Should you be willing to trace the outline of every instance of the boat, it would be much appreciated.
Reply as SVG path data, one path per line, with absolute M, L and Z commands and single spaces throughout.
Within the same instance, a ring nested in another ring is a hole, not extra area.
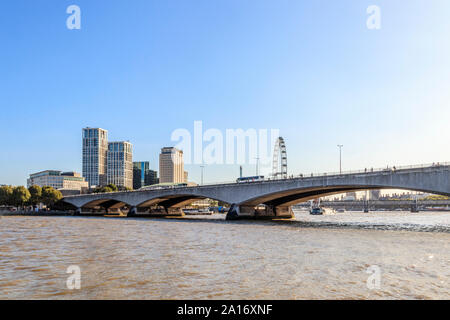
M 320 199 L 315 199 L 310 202 L 311 207 L 310 210 L 310 214 L 313 215 L 323 215 L 325 211 L 320 206 Z
M 185 215 L 212 215 L 213 213 L 214 212 L 208 209 L 210 208 L 198 209 L 193 208 L 191 209 L 183 209 Z
M 322 215 L 324 214 L 324 210 L 322 208 L 318 207 L 313 207 L 315 208 L 311 208 L 310 213 L 312 215 Z

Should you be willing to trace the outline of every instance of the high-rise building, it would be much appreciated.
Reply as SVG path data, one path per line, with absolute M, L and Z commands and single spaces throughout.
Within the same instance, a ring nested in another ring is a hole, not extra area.
M 184 183 L 188 183 L 188 172 L 186 171 L 184 171 Z
M 136 190 L 144 186 L 145 186 L 145 176 L 149 169 L 149 164 L 148 160 L 143 162 L 133 162 L 133 189 Z
M 159 184 L 159 179 L 157 173 L 157 171 L 151 170 L 150 169 L 147 175 L 146 174 L 145 182 L 145 186 L 156 185 L 154 184 Z
M 143 161 L 145 162 L 133 162 L 133 189 L 138 189 L 145 186 L 149 186 L 151 185 L 158 184 L 157 173 L 156 171 L 150 170 L 148 161 Z
M 100 128 L 84 128 L 82 134 L 82 175 L 89 184 L 90 187 L 97 186 L 103 186 L 107 184 L 107 162 L 108 140 L 108 131 Z
M 122 187 L 133 188 L 133 173 L 132 150 L 132 144 L 129 142 L 125 142 L 108 142 L 107 163 L 107 184 L 114 184 L 119 187 L 122 186 Z
M 161 149 L 161 153 L 159 159 L 159 167 L 160 183 L 184 183 L 185 178 L 184 174 L 184 170 L 183 151 L 180 150 L 173 147 L 166 147 Z

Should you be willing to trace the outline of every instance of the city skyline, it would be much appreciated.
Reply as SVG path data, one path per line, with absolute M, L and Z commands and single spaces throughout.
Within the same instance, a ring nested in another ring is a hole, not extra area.
M 230 165 L 225 164 L 221 165 L 214 164 L 206 166 L 204 165 L 192 164 L 188 165 L 184 164 L 184 167 L 188 167 L 195 171 L 197 167 L 200 171 L 202 167 L 211 167 L 232 166 L 236 168 L 240 169 L 241 166 L 246 167 L 248 174 L 244 174 L 244 176 L 253 176 L 252 171 L 257 170 L 257 164 L 255 163 L 249 164 L 247 163 L 243 165 L 238 163 L 234 163 L 236 164 Z M 131 179 L 133 178 L 132 167 L 134 163 L 143 162 L 144 161 L 137 161 L 134 159 L 134 146 L 129 139 L 125 141 L 108 141 L 109 131 L 102 128 L 96 127 L 86 127 L 82 130 L 100 130 L 106 132 L 106 142 L 107 146 L 111 144 L 124 143 L 133 146 L 133 150 L 131 151 L 132 159 L 130 162 L 131 164 L 131 174 Z M 62 165 L 55 168 L 58 169 L 46 168 L 42 168 L 33 172 L 27 173 L 26 181 L 28 180 L 30 175 L 36 172 L 57 170 L 60 171 L 81 172 L 84 170 L 73 170 L 73 168 L 68 168 L 61 170 Z M 334 173 L 338 173 L 340 168 L 339 167 L 341 164 L 340 158 L 338 157 L 339 164 L 337 169 L 324 172 L 314 171 L 312 172 L 294 173 L 289 172 L 289 177 L 292 173 L 292 175 L 297 176 L 300 174 L 311 174 Z M 159 159 L 155 162 L 158 164 L 149 167 L 150 171 L 156 172 L 159 178 L 160 166 L 160 154 L 156 153 Z M 366 167 L 365 169 L 361 168 L 350 168 L 343 171 L 343 173 L 348 172 L 362 170 L 367 170 L 374 169 L 374 167 L 368 168 Z M 214 182 L 229 182 L 233 180 L 233 177 L 239 177 L 240 172 L 233 172 L 232 180 L 229 179 L 225 181 L 211 181 Z M 107 173 L 108 169 L 105 172 L 105 182 L 98 184 L 103 186 L 113 182 L 109 181 L 108 183 Z M 270 166 L 266 166 L 266 176 L 268 179 L 271 175 L 271 171 L 269 167 Z M 393 189 L 386 192 L 390 193 L 395 192 L 400 190 Z M 170 148 L 171 149 L 177 149 L 174 147 L 163 147 L 158 150 Z M 411 165 L 420 164 L 425 164 L 423 163 L 417 163 L 411 164 L 410 162 L 407 166 Z M 0 185 L 13 185 L 15 184 L 1 183 Z M 83 177 L 88 181 L 88 178 L 83 173 Z M 146 162 L 151 163 L 154 161 L 143 160 Z M 248 148 L 248 141 L 246 141 L 246 148 Z M 382 167 L 375 167 L 375 169 L 379 169 Z M 84 135 L 82 146 L 85 140 Z M 248 153 L 244 156 L 248 158 Z M 388 164 L 388 168 L 393 166 Z M 433 164 L 438 163 L 440 162 L 433 162 Z M 80 169 L 84 166 L 80 165 Z M 186 173 L 190 171 L 182 171 Z M 195 176 L 199 176 L 198 174 L 194 174 Z M 200 183 L 200 180 L 195 182 Z M 21 185 L 20 183 L 14 185 Z M 81 160 L 81 165 L 83 162 Z M 199 179 L 201 177 L 196 177 Z M 155 168 L 156 170 L 151 169 Z M 104 153 L 108 154 L 107 152 Z M 107 160 L 106 165 L 107 167 Z
M 368 1 L 344 6 L 328 2 L 326 12 L 319 4 L 260 1 L 258 5 L 236 1 L 218 1 L 214 5 L 205 3 L 192 7 L 182 1 L 172 4 L 137 1 L 131 6 L 125 3 L 109 5 L 107 10 L 99 3 L 79 1 L 83 19 L 81 30 L 68 30 L 65 24 L 67 3 L 51 1 L 44 5 L 22 1 L 6 2 L 4 10 L 11 13 L 3 18 L 0 34 L 8 50 L 0 53 L 0 63 L 4 76 L 0 81 L 4 138 L 0 143 L 4 152 L 0 158 L 0 184 L 24 185 L 29 174 L 49 169 L 81 172 L 79 129 L 88 126 L 109 128 L 111 141 L 131 140 L 135 148 L 134 158 L 149 161 L 153 170 L 157 170 L 159 148 L 176 144 L 170 138 L 174 129 L 185 128 L 192 131 L 194 121 L 202 120 L 206 129 L 279 129 L 286 142 L 289 160 L 289 174 L 317 172 L 335 172 L 339 170 L 339 154 L 336 145 L 343 144 L 342 155 L 343 171 L 408 164 L 442 162 L 450 159 L 447 143 L 450 137 L 446 122 L 450 115 L 448 85 L 450 81 L 450 45 L 446 40 L 450 27 L 446 17 L 450 3 L 441 3 L 430 7 L 425 1 L 411 1 L 407 4 L 378 1 L 382 11 L 381 30 L 369 30 L 366 26 Z M 204 170 L 204 183 L 230 181 L 239 175 L 239 164 L 231 165 L 209 165 Z M 185 165 L 191 181 L 201 182 L 201 168 L 197 165 Z M 256 166 L 244 164 L 244 176 L 253 175 Z

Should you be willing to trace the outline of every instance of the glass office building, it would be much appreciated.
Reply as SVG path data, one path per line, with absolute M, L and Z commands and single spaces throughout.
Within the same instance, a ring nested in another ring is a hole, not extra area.
M 144 161 L 140 162 L 133 162 L 133 189 L 138 189 L 142 187 L 156 184 L 160 183 L 157 177 L 157 172 L 152 170 L 150 170 L 149 162 L 147 161 Z

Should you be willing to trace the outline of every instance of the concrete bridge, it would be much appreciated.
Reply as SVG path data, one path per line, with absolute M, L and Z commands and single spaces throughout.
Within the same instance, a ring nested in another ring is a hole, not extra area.
M 287 179 L 269 180 L 247 183 L 236 183 L 189 187 L 168 187 L 159 189 L 84 195 L 65 197 L 62 202 L 72 205 L 78 213 L 95 208 L 103 208 L 106 212 L 123 207 L 128 208 L 128 215 L 132 216 L 141 213 L 160 215 L 182 215 L 182 208 L 196 200 L 208 198 L 225 202 L 231 205 L 227 218 L 232 219 L 242 218 L 269 217 L 292 217 L 292 205 L 320 197 L 347 192 L 375 189 L 398 189 L 413 190 L 443 195 L 450 196 L 450 162 L 440 165 L 425 165 L 362 171 L 339 174 L 327 174 L 300 176 Z

